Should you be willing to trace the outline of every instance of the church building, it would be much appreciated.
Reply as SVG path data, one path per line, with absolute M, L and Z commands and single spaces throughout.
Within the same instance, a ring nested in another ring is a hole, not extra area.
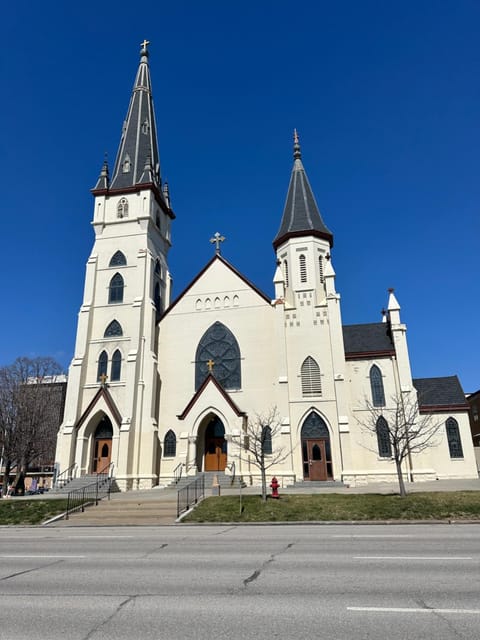
M 64 418 L 58 436 L 56 459 L 60 473 L 75 468 L 77 476 L 111 470 L 121 491 L 168 485 L 173 479 L 210 471 L 241 476 L 247 484 L 259 484 L 260 474 L 248 449 L 248 431 L 259 415 L 274 415 L 275 424 L 265 424 L 265 458 L 284 452 L 268 470 L 284 487 L 296 482 L 337 481 L 352 485 L 397 480 L 387 425 L 396 403 L 419 406 L 419 417 L 432 413 L 439 426 L 433 445 L 404 459 L 404 477 L 418 481 L 440 478 L 478 478 L 464 393 L 456 377 L 412 379 L 406 333 L 395 294 L 391 289 L 383 321 L 343 326 L 332 259 L 333 233 L 322 218 L 304 167 L 298 136 L 294 136 L 293 163 L 284 210 L 272 232 L 276 264 L 271 293 L 262 292 L 221 255 L 222 236 L 217 232 L 212 239 L 214 255 L 179 296 L 173 300 L 168 258 L 175 218 L 166 182 L 162 182 L 146 40 L 142 46 L 139 65 L 112 173 L 105 161 L 94 189 L 93 227 L 96 239 L 87 262 L 83 303 L 79 312 L 75 351 L 69 371 Z M 377 416 L 373 431 L 365 428 Z

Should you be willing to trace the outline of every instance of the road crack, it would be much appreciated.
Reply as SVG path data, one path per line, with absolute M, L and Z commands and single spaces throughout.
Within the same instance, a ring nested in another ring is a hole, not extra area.
M 125 606 L 136 599 L 139 595 L 131 595 L 120 603 L 112 613 L 111 615 L 104 620 L 100 622 L 85 636 L 83 640 L 88 640 L 93 637 L 96 632 L 104 626 L 108 624 Z
M 445 623 L 448 628 L 453 632 L 454 636 L 451 636 L 463 640 L 468 640 L 468 636 L 463 635 L 460 631 L 456 629 L 447 617 L 447 616 L 443 615 L 437 610 L 433 607 L 426 604 L 424 600 L 420 598 L 414 600 L 423 608 L 432 612 L 434 616 L 435 616 Z
M 63 560 L 58 560 L 56 561 L 48 564 L 17 572 L 4 577 L 0 578 L 0 581 L 4 581 L 15 577 L 44 569 L 55 565 L 63 562 Z
M 260 568 L 255 570 L 250 576 L 243 580 L 244 589 L 251 583 L 257 580 L 261 574 L 276 558 L 284 553 L 292 547 L 293 547 L 294 543 L 289 543 L 283 548 L 275 554 L 271 554 L 269 558 L 262 564 Z

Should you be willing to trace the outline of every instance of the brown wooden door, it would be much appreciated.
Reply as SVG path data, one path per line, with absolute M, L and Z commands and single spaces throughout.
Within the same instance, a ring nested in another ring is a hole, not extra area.
M 227 463 L 227 441 L 222 437 L 212 437 L 206 438 L 205 447 L 205 471 L 224 471 Z
M 95 439 L 94 452 L 93 464 L 92 468 L 94 473 L 98 473 L 106 470 L 111 460 L 111 451 L 112 439 Z
M 327 467 L 325 441 L 323 440 L 307 440 L 307 448 L 309 471 L 309 479 L 313 481 L 317 480 L 319 481 L 323 481 L 327 480 Z

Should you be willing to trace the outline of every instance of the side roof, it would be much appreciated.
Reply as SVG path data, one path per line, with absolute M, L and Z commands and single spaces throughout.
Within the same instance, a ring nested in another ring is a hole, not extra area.
M 370 356 L 386 356 L 393 355 L 395 351 L 391 336 L 390 328 L 388 323 L 376 323 L 349 325 L 342 326 L 346 360 L 351 359 L 362 358 Z
M 457 376 L 429 378 L 421 378 L 413 379 L 412 382 L 418 393 L 418 399 L 420 408 L 439 409 L 447 410 L 456 408 L 459 409 L 468 409 L 464 391 Z

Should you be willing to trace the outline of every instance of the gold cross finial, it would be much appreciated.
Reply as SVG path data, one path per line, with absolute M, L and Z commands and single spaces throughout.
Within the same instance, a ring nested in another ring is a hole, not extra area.
M 210 238 L 210 243 L 215 244 L 216 246 L 216 254 L 219 255 L 221 254 L 220 245 L 223 242 L 227 239 L 218 232 L 217 231 L 211 239 Z
M 212 373 L 213 367 L 215 364 L 215 362 L 211 359 L 209 359 L 206 364 L 207 364 L 209 371 L 209 373 Z
M 102 386 L 105 386 L 106 384 L 107 378 L 108 380 L 108 374 L 107 376 L 104 372 L 99 378 Z

